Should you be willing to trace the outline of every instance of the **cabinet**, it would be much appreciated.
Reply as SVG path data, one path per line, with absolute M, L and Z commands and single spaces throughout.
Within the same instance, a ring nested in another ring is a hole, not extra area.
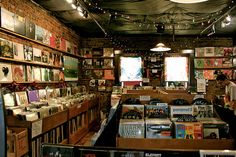
M 163 76 L 162 77 L 163 73 L 164 63 L 164 58 L 162 54 L 155 54 L 148 56 L 144 57 L 144 77 L 145 77 L 149 79 L 149 83 L 147 83 L 148 85 L 159 86 L 161 85 L 161 81 Z
M 85 48 L 81 50 L 84 57 L 83 59 L 82 70 L 82 77 L 89 89 L 93 91 L 103 91 L 111 92 L 113 84 L 114 84 L 114 59 L 114 55 L 113 48 L 102 48 L 92 49 Z
M 201 79 L 203 78 L 209 80 L 213 80 L 217 77 L 215 76 L 219 73 L 223 73 L 226 74 L 229 79 L 235 79 L 236 72 L 235 69 L 235 61 L 236 61 L 235 57 L 236 49 L 232 47 L 202 47 L 200 48 L 196 48 L 195 51 L 194 65 L 195 71 L 195 78 Z

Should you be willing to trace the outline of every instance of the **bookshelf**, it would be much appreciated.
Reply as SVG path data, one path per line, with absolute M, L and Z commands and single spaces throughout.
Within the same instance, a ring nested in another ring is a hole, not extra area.
M 42 143 L 67 144 L 76 144 L 89 130 L 100 117 L 96 112 L 99 108 L 98 98 L 96 96 L 95 98 L 81 102 L 76 102 L 69 108 L 62 111 L 49 116 L 32 122 L 28 121 L 23 121 L 14 116 L 6 116 L 6 122 L 9 127 L 27 128 L 29 136 L 29 144 L 28 142 L 30 153 L 29 151 L 29 156 L 40 157 L 40 148 L 39 148 Z M 90 123 L 88 120 L 90 115 Z M 90 111 L 93 110 L 93 112 Z
M 229 79 L 235 79 L 235 74 L 236 76 L 235 69 L 235 48 L 233 47 L 198 47 L 200 48 L 195 48 L 194 66 L 195 74 L 195 78 L 211 80 L 215 80 L 216 74 L 220 72 L 226 74 Z

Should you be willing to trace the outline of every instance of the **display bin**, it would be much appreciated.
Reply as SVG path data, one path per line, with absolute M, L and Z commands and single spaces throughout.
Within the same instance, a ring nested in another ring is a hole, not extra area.
M 225 149 L 230 150 L 234 150 L 235 148 L 235 144 L 233 139 L 155 139 L 135 138 L 123 138 L 117 137 L 117 146 L 118 148 L 141 149 L 167 149 L 174 150 L 172 149 L 179 150 L 183 150 L 190 151 L 203 149 L 202 150 L 208 149 L 215 150 L 223 150 Z
M 20 157 L 24 155 L 29 152 L 28 137 L 28 133 L 27 128 L 15 128 L 11 127 L 7 129 L 11 131 L 12 132 L 7 134 L 7 143 L 8 147 L 7 152 L 7 157 Z

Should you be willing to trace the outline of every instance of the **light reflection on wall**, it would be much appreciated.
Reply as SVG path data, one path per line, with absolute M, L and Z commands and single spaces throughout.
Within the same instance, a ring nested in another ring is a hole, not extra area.
M 187 81 L 189 80 L 188 73 L 188 58 L 186 57 L 165 57 L 165 81 Z

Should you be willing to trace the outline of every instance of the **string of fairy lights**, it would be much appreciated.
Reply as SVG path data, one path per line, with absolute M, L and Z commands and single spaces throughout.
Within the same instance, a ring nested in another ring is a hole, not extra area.
M 170 13 L 165 13 L 153 16 L 153 17 L 146 18 L 146 15 L 134 15 L 122 13 L 122 12 L 117 10 L 109 9 L 102 8 L 100 3 L 98 1 L 94 2 L 87 0 L 81 0 L 83 5 L 81 5 L 80 0 L 65 0 L 69 3 L 71 3 L 73 9 L 76 9 L 82 17 L 86 18 L 94 12 L 108 16 L 115 19 L 120 19 L 118 18 L 124 19 L 131 24 L 136 25 L 137 29 L 140 28 L 148 30 L 156 29 L 156 28 L 159 23 L 164 24 L 166 30 L 172 31 L 174 29 L 188 29 L 192 26 L 203 28 L 213 24 L 213 23 L 218 22 L 221 17 L 221 25 L 222 28 L 226 27 L 230 25 L 231 19 L 229 10 L 236 6 L 235 0 L 231 0 L 224 9 L 218 11 L 213 13 L 207 14 L 196 14 L 178 13 L 174 13 L 174 10 L 170 11 Z M 104 32 L 106 38 L 110 39 L 110 40 L 115 47 L 123 49 L 126 51 L 131 51 L 126 44 L 127 44 L 127 40 L 120 40 L 120 37 L 107 28 L 96 21 L 96 22 Z M 196 40 L 192 40 L 192 42 L 196 42 L 198 40 L 197 36 Z M 146 20 L 140 20 L 142 16 Z M 226 14 L 224 18 L 221 16 L 225 14 Z M 182 17 L 189 17 L 185 19 Z M 91 13 L 88 12 L 91 10 Z M 182 8 L 177 8 L 180 9 Z

